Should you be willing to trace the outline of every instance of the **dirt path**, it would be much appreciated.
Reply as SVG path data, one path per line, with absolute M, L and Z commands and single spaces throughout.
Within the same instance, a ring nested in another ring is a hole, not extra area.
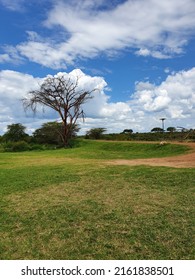
M 176 156 L 167 157 L 163 158 L 156 158 L 142 159 L 124 160 L 122 159 L 109 161 L 108 163 L 114 165 L 127 165 L 131 166 L 140 165 L 159 166 L 163 166 L 179 168 L 188 168 L 195 167 L 195 143 L 176 143 L 179 144 L 189 146 L 191 149 L 187 154 Z

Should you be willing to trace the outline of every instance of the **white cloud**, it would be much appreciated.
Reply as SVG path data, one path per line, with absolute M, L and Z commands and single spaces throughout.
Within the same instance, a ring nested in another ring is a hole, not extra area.
M 149 112 L 157 113 L 161 113 L 165 114 L 169 118 L 173 119 L 180 118 L 178 119 L 187 118 L 195 118 L 195 67 L 187 71 L 182 71 L 168 76 L 167 79 L 158 86 L 156 86 L 147 82 L 146 83 L 142 82 L 136 84 L 136 92 L 134 93 L 133 100 L 137 106 L 144 109 L 145 113 L 151 113 Z
M 164 59 L 171 58 L 172 53 L 170 54 L 166 54 L 166 51 L 165 53 L 158 51 L 154 50 L 150 50 L 146 48 L 142 49 L 144 48 L 139 49 L 139 50 L 134 53 L 139 56 L 143 56 L 145 57 L 149 56 L 159 59 Z
M 125 119 L 128 114 L 131 110 L 127 103 L 122 102 L 118 102 L 116 103 L 105 103 L 103 107 L 101 108 L 100 109 L 100 115 L 103 117 L 110 117 L 120 121 L 121 120 Z
M 16 49 L 21 56 L 25 57 L 34 62 L 56 69 L 61 67 L 66 68 L 66 65 L 74 64 L 77 59 L 93 58 L 102 53 L 109 55 L 115 55 L 119 51 L 129 48 L 138 55 L 145 56 L 152 56 L 159 59 L 168 58 L 176 54 L 181 54 L 184 50 L 184 48 L 194 31 L 195 25 L 195 9 L 194 0 L 166 0 L 162 1 L 150 0 L 145 1 L 141 0 L 132 1 L 128 0 L 114 6 L 109 4 L 106 9 L 100 9 L 105 1 L 99 0 L 94 1 L 86 0 L 81 0 L 77 1 L 54 1 L 53 7 L 48 13 L 47 19 L 44 23 L 45 27 L 51 29 L 51 34 L 56 31 L 55 27 L 60 27 L 64 33 L 60 32 L 58 40 L 53 39 L 43 38 L 34 31 L 28 31 L 29 36 L 28 40 L 17 45 Z
M 0 57 L 0 63 L 11 62 L 12 62 L 12 59 L 11 59 L 9 54 L 1 54 Z
M 167 66 L 164 70 L 164 71 L 166 74 L 170 73 L 170 70 Z
M 94 98 L 87 102 L 83 107 L 86 114 L 86 119 L 84 123 L 80 122 L 82 133 L 93 127 L 104 127 L 108 129 L 108 132 L 120 132 L 127 128 L 131 128 L 135 131 L 149 131 L 156 126 L 162 126 L 159 119 L 166 116 L 166 125 L 173 126 L 194 127 L 195 111 L 195 67 L 187 71 L 182 71 L 168 76 L 166 80 L 159 85 L 152 84 L 148 82 L 137 82 L 135 86 L 135 91 L 128 102 L 109 102 L 109 97 L 106 93 L 107 84 L 103 77 L 94 76 L 94 77 L 84 74 L 81 70 L 76 69 L 69 73 L 58 73 L 55 75 L 66 75 L 69 77 L 79 76 L 79 88 L 85 88 L 89 90 L 96 88 L 98 89 L 93 93 Z M 34 77 L 29 75 L 13 71 L 6 70 L 0 72 L 0 134 L 4 133 L 8 124 L 20 122 L 27 126 L 29 132 L 36 128 L 40 127 L 42 123 L 57 119 L 58 115 L 51 110 L 46 110 L 44 114 L 41 110 L 35 117 L 29 113 L 25 116 L 20 99 L 30 90 L 35 89 L 40 84 L 43 79 Z
M 23 63 L 24 59 L 19 53 L 17 49 L 11 46 L 5 46 L 1 48 L 6 52 L 4 54 L 0 54 L 0 63 L 12 63 L 16 65 L 19 64 Z
M 6 8 L 11 10 L 14 11 L 19 11 L 23 10 L 23 8 L 24 0 L 0 0 L 0 4 L 1 4 L 6 7 Z

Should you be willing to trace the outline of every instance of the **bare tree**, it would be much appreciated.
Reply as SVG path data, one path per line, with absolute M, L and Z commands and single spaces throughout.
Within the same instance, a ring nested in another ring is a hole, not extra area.
M 57 76 L 49 76 L 44 80 L 39 89 L 28 92 L 28 96 L 22 99 L 24 110 L 31 109 L 35 114 L 39 105 L 43 107 L 49 107 L 56 111 L 59 115 L 62 121 L 63 127 L 63 132 L 61 136 L 63 141 L 64 147 L 68 147 L 72 129 L 75 125 L 78 119 L 78 118 L 82 118 L 84 122 L 85 115 L 83 111 L 82 106 L 86 101 L 92 98 L 91 93 L 96 90 L 86 91 L 79 88 L 79 77 L 68 77 L 68 78 L 64 75 Z

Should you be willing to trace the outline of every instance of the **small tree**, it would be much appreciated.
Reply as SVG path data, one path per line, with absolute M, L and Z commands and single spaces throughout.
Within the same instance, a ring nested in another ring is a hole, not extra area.
M 29 137 L 29 135 L 25 133 L 25 131 L 26 127 L 19 123 L 15 123 L 17 124 L 12 124 L 7 126 L 7 131 L 3 136 L 4 140 L 7 142 L 14 142 L 23 141 L 27 141 Z
M 89 130 L 86 134 L 86 138 L 95 139 L 101 139 L 103 134 L 106 130 L 105 128 L 93 128 Z
M 122 133 L 125 134 L 132 134 L 133 132 L 133 130 L 131 129 L 124 129 Z
M 159 127 L 156 127 L 152 129 L 151 132 L 163 132 L 164 130 L 163 129 Z
M 175 132 L 176 132 L 176 128 L 174 127 L 169 127 L 168 126 L 167 131 L 172 133 Z
M 33 134 L 33 139 L 36 143 L 43 144 L 48 144 L 63 145 L 63 125 L 62 123 L 54 122 L 47 122 L 49 123 L 44 123 L 41 128 L 35 130 L 35 131 Z M 79 131 L 79 127 L 75 124 L 72 128 L 70 131 L 70 134 L 69 139 L 71 139 L 77 135 L 75 134 Z
M 85 115 L 83 111 L 82 106 L 86 101 L 92 98 L 91 94 L 95 89 L 89 91 L 79 88 L 79 77 L 67 76 L 62 74 L 55 76 L 48 76 L 43 82 L 38 90 L 34 90 L 29 92 L 27 97 L 22 99 L 23 105 L 25 110 L 30 108 L 35 114 L 38 105 L 51 108 L 58 113 L 62 121 L 63 130 L 61 135 L 64 147 L 68 147 L 71 133 L 72 129 L 76 124 L 77 121 L 80 117 L 84 119 Z

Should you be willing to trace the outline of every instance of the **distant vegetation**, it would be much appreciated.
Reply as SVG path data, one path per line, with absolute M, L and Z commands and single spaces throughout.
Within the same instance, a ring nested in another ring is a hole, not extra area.
M 88 131 L 85 137 L 87 139 L 96 139 L 122 141 L 187 141 L 185 140 L 191 141 L 195 141 L 195 130 L 193 129 L 182 129 L 178 130 L 174 127 L 168 127 L 166 131 L 163 131 L 163 129 L 159 127 L 154 127 L 156 128 L 151 129 L 151 132 L 138 133 L 138 132 L 134 133 L 132 129 L 126 129 L 122 131 L 124 132 L 118 133 L 106 133 L 106 129 L 104 128 L 94 128 Z
M 19 123 L 8 125 L 6 133 L 0 137 L 0 151 L 11 152 L 15 152 L 31 150 L 38 150 L 55 149 L 64 147 L 64 141 L 62 135 L 63 127 L 62 123 L 54 122 L 50 122 L 42 124 L 41 128 L 36 129 L 31 136 L 26 133 L 26 127 Z M 195 130 L 193 129 L 187 130 L 182 128 L 179 132 L 175 127 L 168 127 L 166 131 L 164 131 L 158 127 L 151 129 L 151 132 L 139 133 L 138 132 L 134 133 L 132 129 L 125 129 L 120 133 L 106 133 L 106 128 L 92 128 L 83 136 L 77 136 L 78 131 L 79 133 L 79 128 L 77 124 L 72 124 L 71 128 L 68 129 L 69 133 L 68 137 L 69 141 L 69 147 L 74 147 L 78 143 L 77 139 L 85 138 L 86 139 L 102 140 L 121 141 L 195 141 Z

